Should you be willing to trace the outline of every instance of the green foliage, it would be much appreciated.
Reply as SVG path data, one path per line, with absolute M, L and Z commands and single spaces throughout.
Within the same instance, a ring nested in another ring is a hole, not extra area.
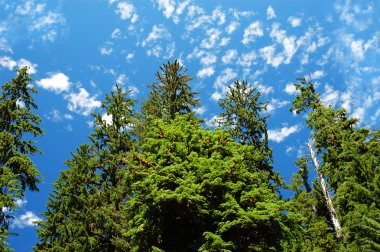
M 268 146 L 266 102 L 260 101 L 260 93 L 244 81 L 234 83 L 220 103 L 222 128 L 204 129 L 192 111 L 199 103 L 189 85 L 192 77 L 176 62 L 164 64 L 156 75 L 158 81 L 150 85 L 150 95 L 141 107 L 142 117 L 133 111 L 134 101 L 127 97 L 128 93 L 118 87 L 102 103 L 103 114 L 94 114 L 94 131 L 89 137 L 90 143 L 81 145 L 66 163 L 69 169 L 62 171 L 55 185 L 37 231 L 41 241 L 35 247 L 36 251 L 262 251 L 379 251 L 380 244 L 380 132 L 357 127 L 357 120 L 350 118 L 344 109 L 336 109 L 323 104 L 312 83 L 301 78 L 295 86 L 300 91 L 293 103 L 292 111 L 308 113 L 306 124 L 312 131 L 312 136 L 321 164 L 320 171 L 326 179 L 342 229 L 343 238 L 338 240 L 319 180 L 311 181 L 307 156 L 296 161 L 298 170 L 288 187 L 295 193 L 289 200 L 283 200 L 278 192 L 283 180 L 272 168 L 272 151 Z M 26 83 L 30 80 L 25 71 L 20 70 L 19 75 L 25 75 L 12 80 L 13 85 L 4 85 L 0 106 L 1 120 L 0 146 L 1 182 L 5 190 L 0 196 L 0 202 L 10 209 L 14 208 L 14 199 L 21 198 L 26 187 L 34 190 L 39 179 L 28 156 L 38 151 L 33 142 L 22 139 L 24 133 L 36 136 L 43 133 L 38 127 L 39 119 L 31 114 L 21 117 L 36 106 L 30 96 L 11 88 L 15 83 Z M 2 225 L 6 227 L 10 216 L 3 210 Z M 6 228 L 0 233 L 0 241 L 5 242 Z M 27 166 L 32 169 L 29 175 L 21 173 Z
M 26 189 L 37 191 L 38 189 L 37 185 L 40 181 L 41 175 L 30 158 L 31 155 L 42 152 L 35 145 L 35 138 L 43 134 L 42 128 L 39 128 L 40 120 L 39 116 L 33 114 L 33 110 L 38 108 L 32 96 L 38 91 L 29 84 L 32 80 L 27 71 L 27 67 L 17 70 L 17 76 L 7 83 L 2 85 L 0 97 L 0 195 L 0 246 L 2 250 L 6 250 L 6 239 L 8 235 L 9 222 L 12 217 L 11 212 L 17 208 L 15 203 L 17 199 L 22 199 Z
M 218 123 L 228 130 L 234 140 L 246 145 L 251 145 L 257 150 L 256 155 L 261 155 L 261 158 L 255 157 L 256 161 L 254 165 L 257 169 L 271 172 L 270 179 L 278 185 L 282 184 L 282 180 L 278 173 L 272 171 L 272 150 L 268 145 L 267 122 L 268 115 L 263 115 L 267 106 L 267 102 L 260 101 L 261 92 L 258 91 L 245 81 L 235 81 L 233 85 L 230 86 L 225 98 L 220 100 L 219 105 L 222 110 Z
M 44 213 L 45 220 L 39 223 L 38 234 L 41 240 L 34 249 L 38 251 L 127 251 L 129 247 L 128 242 L 123 239 L 122 234 L 128 225 L 123 212 L 125 201 L 130 193 L 126 177 L 128 154 L 134 149 L 134 141 L 132 137 L 133 127 L 136 123 L 135 114 L 132 108 L 134 101 L 127 97 L 127 93 L 117 86 L 116 90 L 107 96 L 101 107 L 105 110 L 105 115 L 94 114 L 94 133 L 90 135 L 91 145 L 84 144 L 77 150 L 77 154 L 73 154 L 73 158 L 65 163 L 70 167 L 62 172 L 60 177 L 54 186 L 54 192 L 51 196 L 47 205 L 48 209 Z M 110 121 L 104 119 L 106 114 Z
M 327 182 L 334 196 L 332 201 L 336 207 L 338 217 L 341 222 L 343 233 L 343 240 L 339 242 L 340 250 L 345 251 L 377 251 L 380 245 L 379 234 L 375 227 L 379 226 L 380 206 L 379 196 L 380 156 L 380 150 L 379 131 L 371 131 L 365 128 L 357 128 L 357 119 L 349 118 L 345 109 L 334 109 L 330 106 L 326 106 L 321 103 L 319 96 L 315 91 L 312 83 L 306 83 L 305 79 L 300 79 L 301 84 L 296 84 L 296 88 L 301 91 L 293 103 L 292 110 L 297 112 L 310 111 L 307 118 L 307 124 L 312 130 L 315 146 L 323 161 L 321 168 L 322 174 L 328 178 Z
M 153 116 L 157 118 L 161 118 L 167 120 L 174 120 L 176 113 L 183 114 L 190 113 L 194 107 L 199 106 L 199 100 L 193 97 L 199 93 L 191 91 L 191 86 L 187 83 L 194 79 L 186 73 L 188 69 L 184 69 L 177 60 L 176 61 L 167 63 L 160 67 L 161 73 L 159 70 L 156 74 L 157 81 L 148 86 L 151 90 L 148 98 L 144 103 L 142 107 L 142 111 L 145 116 Z
M 135 153 L 130 163 L 130 171 L 134 177 L 132 185 L 134 197 L 130 198 L 127 204 L 127 213 L 130 219 L 130 228 L 126 234 L 133 246 L 133 251 L 152 251 L 154 247 L 167 251 L 248 251 L 281 251 L 290 231 L 287 225 L 291 222 L 283 212 L 284 204 L 266 182 L 270 172 L 256 170 L 254 158 L 261 158 L 259 151 L 253 146 L 240 144 L 231 140 L 228 132 L 219 130 L 214 131 L 204 130 L 196 119 L 190 115 L 179 116 L 169 123 L 162 120 L 155 120 L 149 129 L 146 141 L 140 153 Z
M 240 82 L 236 80 L 233 85 L 230 86 L 225 98 L 221 99 L 219 105 L 222 109 L 221 118 L 220 123 L 230 130 L 232 137 L 242 143 L 252 145 L 263 153 L 267 153 L 269 159 L 271 159 L 271 151 L 268 146 L 267 124 L 266 122 L 267 116 L 261 115 L 266 111 L 267 102 L 260 101 L 261 92 L 258 91 L 245 81 Z

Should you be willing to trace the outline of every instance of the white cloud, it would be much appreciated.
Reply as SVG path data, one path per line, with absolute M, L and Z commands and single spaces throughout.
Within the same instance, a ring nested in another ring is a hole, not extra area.
M 352 98 L 353 94 L 349 91 L 342 93 L 342 98 L 343 102 L 341 106 L 349 113 L 351 112 L 351 107 L 353 103 Z
M 247 45 L 251 42 L 253 42 L 255 37 L 259 37 L 263 36 L 263 31 L 262 24 L 258 21 L 256 21 L 252 23 L 244 30 L 244 33 L 242 43 L 246 45 Z
M 186 7 L 190 4 L 191 0 L 184 0 L 186 1 L 181 1 L 178 5 L 177 10 L 176 8 L 176 13 L 177 15 L 181 15 L 184 11 Z M 177 24 L 178 22 L 180 20 L 177 20 Z
M 321 79 L 325 74 L 323 70 L 318 70 L 310 74 L 310 79 L 313 80 Z
M 16 199 L 15 204 L 17 208 L 22 208 L 27 202 L 27 200 L 23 198 L 21 199 Z
M 146 52 L 148 56 L 152 56 L 152 55 L 158 58 L 160 57 L 162 52 L 163 52 L 163 49 L 161 45 L 154 45 L 156 46 L 152 46 L 150 49 L 149 48 Z
M 218 20 L 217 24 L 219 25 L 223 25 L 225 23 L 226 19 L 226 14 L 222 11 L 220 7 L 218 7 L 213 11 L 212 16 L 212 20 Z
M 323 103 L 328 105 L 332 105 L 333 107 L 339 102 L 340 96 L 340 92 L 336 90 L 333 89 L 333 87 L 327 84 L 325 86 L 325 91 L 322 96 L 321 98 L 322 102 Z
M 55 74 L 51 74 L 48 78 L 44 78 L 40 80 L 36 81 L 36 84 L 41 87 L 45 89 L 50 91 L 54 91 L 56 93 L 60 93 L 64 91 L 68 91 L 70 87 L 71 83 L 69 80 L 69 77 L 62 73 L 53 73 Z
M 251 52 L 243 54 L 238 58 L 237 64 L 238 64 L 244 67 L 249 67 L 253 64 L 255 63 L 255 59 L 257 58 L 255 51 L 251 51 Z
M 284 62 L 284 58 L 283 55 L 279 54 L 275 55 L 275 47 L 273 46 L 267 46 L 265 47 L 260 49 L 259 52 L 261 56 L 266 62 L 266 64 L 271 65 L 276 68 Z
M 188 55 L 187 54 L 187 58 L 188 60 L 197 59 L 201 57 L 207 53 L 203 50 L 199 50 L 196 46 L 193 50 L 193 52 Z
M 238 27 L 239 25 L 240 24 L 236 21 L 231 22 L 226 28 L 225 31 L 229 34 L 233 33 Z
M 302 20 L 299 18 L 294 17 L 290 17 L 289 16 L 288 21 L 291 25 L 293 27 L 297 27 L 301 25 Z
M 199 108 L 194 109 L 194 112 L 197 114 L 202 115 L 208 110 L 203 106 L 201 107 L 197 107 Z
M 216 91 L 211 95 L 210 99 L 214 101 L 218 101 L 222 98 L 222 94 L 221 94 L 217 91 Z
M 79 88 L 79 93 L 75 93 L 73 92 L 68 94 L 63 97 L 68 100 L 68 103 L 67 108 L 71 111 L 87 116 L 96 108 L 100 107 L 101 103 L 100 101 L 96 100 L 96 96 L 92 97 L 84 88 Z
M 47 14 L 47 15 L 41 17 L 33 21 L 29 28 L 32 31 L 37 30 L 41 30 L 47 28 L 45 27 L 50 27 L 57 24 L 64 24 L 65 22 L 65 18 L 60 13 L 56 12 L 49 11 Z
M 223 118 L 215 115 L 213 117 L 208 120 L 206 120 L 205 124 L 209 127 L 213 127 L 220 126 L 220 123 Z
M 208 77 L 212 76 L 215 72 L 214 67 L 208 67 L 204 68 L 198 71 L 197 76 L 197 77 L 202 78 Z
M 299 93 L 299 92 L 294 85 L 295 84 L 290 83 L 288 84 L 287 84 L 284 90 L 287 94 L 291 95 L 295 95 L 295 94 Z
M 111 115 L 104 113 L 101 117 L 102 121 L 103 121 L 105 122 L 107 126 L 112 125 L 113 121 L 113 119 L 112 115 Z
M 173 57 L 175 50 L 175 43 L 174 41 L 170 41 L 171 37 L 171 35 L 167 29 L 162 25 L 153 25 L 152 30 L 148 35 L 146 39 L 141 42 L 142 47 L 148 47 L 147 51 L 146 52 L 148 56 L 152 55 L 158 58 L 162 55 L 163 59 L 168 59 Z M 166 42 L 160 41 L 161 39 L 166 40 Z
M 155 0 L 158 4 L 158 9 L 163 11 L 164 16 L 168 19 L 172 18 L 174 23 L 177 24 L 180 22 L 179 16 L 182 15 L 187 6 L 190 4 L 191 0 L 181 1 L 178 2 L 176 8 L 176 1 L 174 0 Z
M 129 90 L 129 95 L 132 97 L 136 97 L 139 92 L 140 92 L 137 86 L 131 85 L 127 87 L 128 92 Z
M 30 61 L 23 58 L 22 58 L 17 61 L 16 61 L 11 58 L 7 56 L 2 56 L 4 57 L 0 57 L 0 66 L 9 70 L 12 71 L 16 68 L 18 69 L 22 68 L 26 66 L 28 67 L 28 73 L 30 74 L 34 74 L 38 71 L 36 70 L 37 64 L 30 63 Z
M 201 57 L 200 62 L 203 65 L 207 65 L 205 66 L 213 64 L 217 61 L 217 57 L 214 54 L 208 53 L 207 52 L 205 56 Z
M 355 118 L 359 119 L 360 122 L 363 122 L 364 117 L 365 113 L 365 109 L 361 107 L 358 107 L 354 112 L 352 115 L 353 118 Z
M 352 40 L 350 44 L 350 48 L 353 55 L 357 60 L 363 60 L 368 49 L 371 49 L 375 47 L 378 42 L 376 38 L 375 38 L 368 40 L 366 43 L 362 40 L 361 39 L 357 40 Z
M 69 114 L 65 114 L 64 113 L 63 118 L 69 120 L 73 120 L 73 116 Z
M 71 124 L 69 124 L 65 126 L 64 129 L 68 131 L 68 132 L 72 132 L 74 130 Z
M 135 23 L 138 19 L 138 16 L 135 8 L 133 4 L 126 2 L 120 2 L 117 4 L 117 8 L 116 13 L 119 14 L 121 19 L 124 20 L 130 19 L 131 23 Z
M 236 49 L 229 49 L 231 50 L 227 50 L 225 54 L 222 58 L 222 62 L 225 64 L 230 64 L 234 62 L 232 61 L 236 59 L 238 54 Z
M 142 46 L 145 47 L 148 43 L 161 39 L 170 39 L 171 37 L 171 35 L 166 28 L 162 25 L 153 25 L 152 31 L 151 31 L 146 39 L 142 42 Z
M 286 154 L 289 155 L 296 150 L 295 149 L 293 146 L 287 146 L 286 149 Z
M 159 7 L 158 8 L 159 10 L 163 10 L 163 12 L 166 18 L 169 19 L 173 14 L 175 10 L 175 0 L 157 0 L 157 2 Z
M 290 63 L 292 58 L 300 45 L 300 42 L 297 41 L 295 36 L 287 36 L 285 30 L 281 30 L 278 22 L 272 25 L 272 29 L 270 33 L 270 37 L 274 39 L 278 43 L 280 43 L 283 47 L 283 51 L 275 55 L 275 51 L 276 49 L 274 45 L 268 46 L 260 49 L 261 56 L 266 60 L 267 64 L 271 64 L 272 66 L 276 68 L 283 63 L 288 64 Z
M 274 9 L 273 10 L 272 6 L 269 6 L 266 11 L 268 21 L 269 20 L 275 18 L 276 16 Z
M 47 41 L 54 42 L 58 35 L 56 31 L 55 30 L 51 30 L 47 32 L 48 33 L 43 34 L 41 38 L 42 38 L 43 41 Z
M 233 69 L 229 68 L 225 68 L 217 78 L 214 84 L 214 88 L 224 89 L 228 86 L 230 85 L 231 80 L 235 79 L 237 76 L 237 74 Z
M 200 47 L 207 48 L 205 49 L 210 49 L 214 47 L 215 47 L 216 43 L 219 38 L 221 34 L 220 30 L 213 28 L 212 29 L 208 29 L 206 33 L 208 37 L 202 40 Z
M 8 52 L 12 54 L 13 54 L 13 51 L 8 42 L 5 38 L 0 38 L 0 51 Z
M 12 222 L 11 226 L 13 227 L 11 228 L 18 228 L 22 229 L 26 227 L 31 227 L 36 226 L 36 221 L 41 221 L 41 218 L 39 217 L 34 213 L 30 211 L 27 211 L 26 213 L 20 216 L 16 217 L 15 218 Z
M 187 14 L 186 23 L 186 27 L 185 27 L 188 32 L 190 32 L 198 28 L 202 25 L 207 24 L 207 23 L 210 24 L 212 20 L 210 16 L 206 15 L 204 9 L 196 5 L 190 5 L 187 10 L 188 10 Z
M 255 89 L 256 87 L 258 90 L 259 91 L 263 94 L 267 95 L 272 92 L 274 91 L 272 90 L 274 90 L 272 86 L 267 85 L 263 85 L 257 82 L 256 81 L 253 85 Z
M 119 28 L 115 28 L 111 35 L 111 38 L 115 39 L 120 38 L 121 34 L 121 30 Z
M 124 74 L 120 74 L 117 79 L 116 82 L 117 84 L 121 85 L 125 84 L 126 80 L 127 80 L 127 76 Z
M 288 127 L 284 127 L 280 129 L 272 130 L 268 130 L 268 136 L 269 140 L 279 143 L 292 134 L 293 134 L 299 131 L 300 130 L 300 126 L 298 125 L 293 125 L 295 126 Z
M 126 57 L 126 60 L 129 61 L 134 58 L 135 54 L 133 53 L 128 53 Z
M 175 50 L 175 43 L 173 40 L 171 43 L 167 43 L 166 45 L 165 54 L 163 55 L 163 59 L 169 59 L 173 57 Z
M 267 112 L 272 112 L 277 109 L 281 108 L 289 104 L 291 102 L 283 100 L 278 100 L 274 98 L 272 98 L 268 104 L 267 107 Z
M 364 4 L 364 6 L 360 6 L 359 4 L 351 4 L 351 0 L 346 0 L 344 1 L 340 1 L 335 4 L 335 9 L 340 16 L 338 17 L 349 26 L 359 31 L 363 31 L 367 29 L 372 22 L 373 12 L 374 8 L 373 8 L 372 4 Z M 359 1 L 354 3 L 360 3 Z M 366 3 L 365 1 L 361 3 Z
M 54 122 L 59 122 L 63 120 L 63 118 L 59 110 L 55 109 L 53 109 L 53 110 L 49 112 L 50 113 L 44 116 L 49 120 L 50 120 Z
M 101 55 L 108 56 L 112 54 L 113 50 L 112 46 L 110 45 L 106 45 L 108 46 L 101 47 L 100 50 Z
M 11 71 L 17 66 L 17 62 L 12 59 L 12 58 L 5 56 L 1 57 L 0 58 L 0 66 L 4 68 L 6 68 Z
M 34 3 L 34 0 L 26 0 L 23 5 L 18 5 L 16 8 L 15 13 L 21 15 L 33 15 L 39 13 L 41 13 L 44 9 L 46 5 L 41 3 L 37 4 Z

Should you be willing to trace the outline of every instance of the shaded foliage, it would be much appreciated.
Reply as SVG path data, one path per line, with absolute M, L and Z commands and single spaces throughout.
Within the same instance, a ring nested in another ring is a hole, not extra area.
M 17 70 L 17 76 L 10 81 L 2 85 L 0 97 L 0 198 L 0 246 L 2 250 L 6 250 L 6 241 L 8 234 L 9 222 L 13 217 L 11 212 L 17 208 L 16 200 L 24 198 L 25 190 L 38 191 L 37 185 L 41 180 L 41 175 L 30 157 L 30 156 L 41 152 L 34 139 L 39 136 L 43 135 L 43 131 L 39 126 L 41 120 L 39 116 L 32 112 L 38 108 L 34 102 L 33 95 L 38 91 L 29 84 L 32 80 L 29 76 L 27 67 Z
M 77 154 L 73 154 L 73 158 L 65 163 L 70 167 L 62 172 L 60 177 L 54 186 L 54 190 L 47 205 L 47 210 L 43 214 L 45 220 L 39 222 L 38 233 L 41 240 L 34 249 L 38 251 L 126 251 L 129 247 L 128 243 L 122 236 L 127 227 L 125 216 L 122 212 L 127 198 L 130 193 L 130 189 L 127 183 L 126 175 L 128 154 L 134 149 L 135 142 L 132 136 L 133 127 L 136 123 L 134 110 L 132 108 L 134 101 L 127 97 L 127 92 L 116 86 L 116 90 L 111 93 L 102 104 L 105 114 L 94 114 L 94 132 L 90 135 L 91 145 L 84 144 L 77 150 Z

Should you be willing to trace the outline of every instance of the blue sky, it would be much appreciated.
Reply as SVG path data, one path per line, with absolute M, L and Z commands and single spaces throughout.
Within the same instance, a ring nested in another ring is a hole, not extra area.
M 43 211 L 54 181 L 58 178 L 60 170 L 66 169 L 64 162 L 79 145 L 86 141 L 92 125 L 91 112 L 96 112 L 105 94 L 110 92 L 116 83 L 127 89 L 132 89 L 134 97 L 140 100 L 148 95 L 147 85 L 155 81 L 155 73 L 162 63 L 178 59 L 195 78 L 191 83 L 192 88 L 199 92 L 202 105 L 196 112 L 210 124 L 219 113 L 217 103 L 233 80 L 246 80 L 263 93 L 263 99 L 269 101 L 269 134 L 274 152 L 275 166 L 287 181 L 296 170 L 293 164 L 297 157 L 306 153 L 305 147 L 309 133 L 302 116 L 296 116 L 288 111 L 296 92 L 291 84 L 298 77 L 307 77 L 313 80 L 325 103 L 345 108 L 351 115 L 361 119 L 361 125 L 379 129 L 380 119 L 380 28 L 380 1 L 314 1 L 289 0 L 285 1 L 259 1 L 139 0 L 98 0 L 56 1 L 32 0 L 18 1 L 0 0 L 0 82 L 4 83 L 14 76 L 13 72 L 17 67 L 30 66 L 30 73 L 39 92 L 36 98 L 45 134 L 38 144 L 45 154 L 33 157 L 44 178 L 39 193 L 27 193 L 26 198 L 19 201 L 20 207 L 12 226 L 19 235 L 11 238 L 11 246 L 18 251 L 29 251 L 37 239 L 32 220 L 40 218 L 39 213 Z

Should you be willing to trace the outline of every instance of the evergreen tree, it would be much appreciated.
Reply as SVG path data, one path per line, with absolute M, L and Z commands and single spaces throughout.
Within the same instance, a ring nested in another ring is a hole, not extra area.
M 299 239 L 295 242 L 296 251 L 336 251 L 338 242 L 326 204 L 326 202 L 319 182 L 316 178 L 312 184 L 309 183 L 309 177 L 308 158 L 303 157 L 297 160 L 298 172 L 292 176 L 291 184 L 288 188 L 292 190 L 295 194 L 289 201 L 289 213 L 298 216 L 299 223 L 302 228 L 294 230 L 294 232 L 299 233 Z
M 135 142 L 132 136 L 133 128 L 136 123 L 134 110 L 132 108 L 134 101 L 127 97 L 127 93 L 117 86 L 116 90 L 107 96 L 101 107 L 105 110 L 105 115 L 94 114 L 94 133 L 90 134 L 91 145 L 84 144 L 78 149 L 78 153 L 73 155 L 73 159 L 66 162 L 70 169 L 63 172 L 54 186 L 54 192 L 49 199 L 47 211 L 43 215 L 46 219 L 39 223 L 38 233 L 41 240 L 36 246 L 35 251 L 127 251 L 129 246 L 123 235 L 127 227 L 128 222 L 123 211 L 126 201 L 131 191 L 127 183 L 127 162 L 129 153 L 134 149 Z
M 176 113 L 183 114 L 190 113 L 194 107 L 199 106 L 199 99 L 193 97 L 199 93 L 191 91 L 189 83 L 193 78 L 187 74 L 187 69 L 184 69 L 176 59 L 176 61 L 167 63 L 160 67 L 160 70 L 156 74 L 157 81 L 147 86 L 151 89 L 148 99 L 144 103 L 142 107 L 142 111 L 145 117 L 150 115 L 158 118 L 162 118 L 166 120 L 174 120 Z
M 147 133 L 147 137 L 141 151 L 134 154 L 130 162 L 130 172 L 135 175 L 132 185 L 134 197 L 131 197 L 127 203 L 127 213 L 131 221 L 127 236 L 132 245 L 133 251 L 281 251 L 291 242 L 290 230 L 295 221 L 284 213 L 285 204 L 266 182 L 269 173 L 256 169 L 254 157 L 261 158 L 259 152 L 254 146 L 241 144 L 232 140 L 228 132 L 221 130 L 212 131 L 202 129 L 198 120 L 190 114 L 177 117 L 170 122 L 158 119 L 153 122 Z
M 293 110 L 299 113 L 304 111 L 308 112 L 307 124 L 312 130 L 312 134 L 317 152 L 320 156 L 323 163 L 320 168 L 320 172 L 327 178 L 328 187 L 334 196 L 332 201 L 336 208 L 337 216 L 342 226 L 342 235 L 343 239 L 340 243 L 340 250 L 357 251 L 363 250 L 370 251 L 378 251 L 380 247 L 379 231 L 380 221 L 380 200 L 378 186 L 380 174 L 380 152 L 379 131 L 374 131 L 364 128 L 357 128 L 357 119 L 349 118 L 345 109 L 334 109 L 330 106 L 326 106 L 321 103 L 319 96 L 316 92 L 312 83 L 307 83 L 305 79 L 300 79 L 301 84 L 296 84 L 296 88 L 301 91 L 293 103 Z
M 17 70 L 17 76 L 7 83 L 2 85 L 0 100 L 0 204 L 0 250 L 6 250 L 6 240 L 9 226 L 9 222 L 12 217 L 11 212 L 16 209 L 16 200 L 24 197 L 25 190 L 38 191 L 37 185 L 40 181 L 42 176 L 29 156 L 42 152 L 36 145 L 34 138 L 43 134 L 43 130 L 39 127 L 40 121 L 40 117 L 32 112 L 37 107 L 32 96 L 38 91 L 29 84 L 32 80 L 29 76 L 27 67 Z
M 267 106 L 267 102 L 260 101 L 261 92 L 258 91 L 245 81 L 240 82 L 236 80 L 233 85 L 230 86 L 225 98 L 221 99 L 219 105 L 222 110 L 220 123 L 224 126 L 229 129 L 233 138 L 243 144 L 248 144 L 253 146 L 267 156 L 267 161 L 271 161 L 271 150 L 268 146 L 268 141 L 267 126 L 266 119 L 269 117 L 263 115 Z
M 277 173 L 272 171 L 272 150 L 268 145 L 267 122 L 268 115 L 264 115 L 268 102 L 260 101 L 261 93 L 258 91 L 245 81 L 235 81 L 233 85 L 229 86 L 228 92 L 226 93 L 226 97 L 220 100 L 219 105 L 221 107 L 222 111 L 220 115 L 219 124 L 221 125 L 229 131 L 233 139 L 245 145 L 252 145 L 257 151 L 257 155 L 262 156 L 259 158 L 255 156 L 256 162 L 255 167 L 262 171 L 267 171 L 271 173 L 271 179 L 279 185 L 282 180 Z

